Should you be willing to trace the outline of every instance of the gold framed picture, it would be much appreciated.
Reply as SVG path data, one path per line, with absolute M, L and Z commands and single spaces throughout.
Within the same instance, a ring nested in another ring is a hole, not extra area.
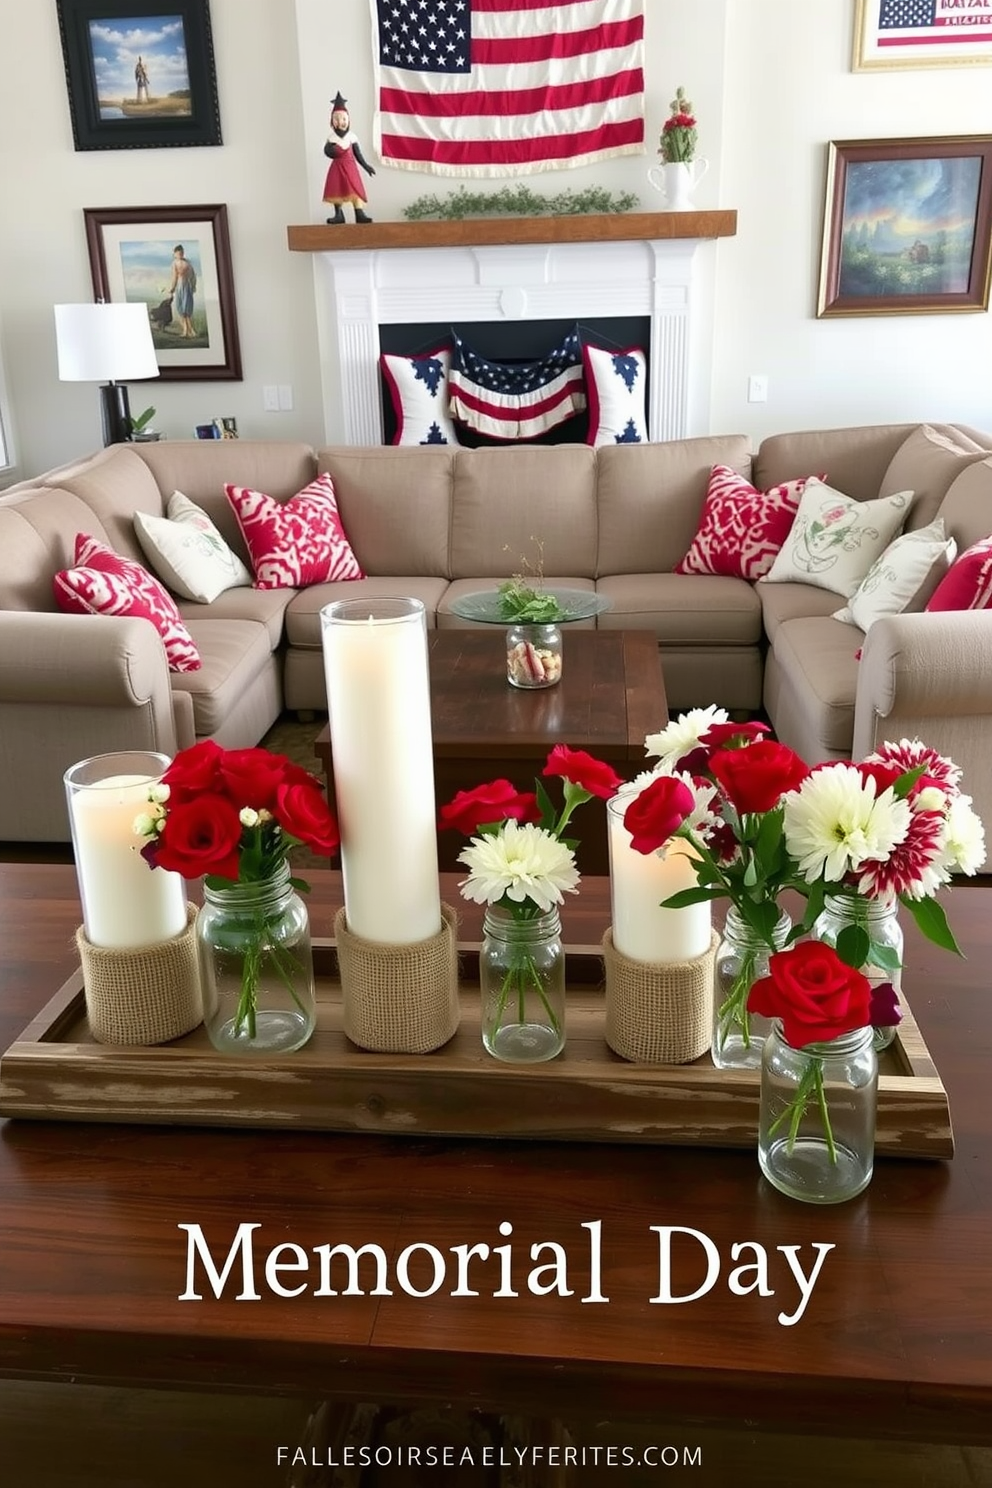
M 856 0 L 852 70 L 943 68 L 957 65 L 992 66 L 992 0 Z

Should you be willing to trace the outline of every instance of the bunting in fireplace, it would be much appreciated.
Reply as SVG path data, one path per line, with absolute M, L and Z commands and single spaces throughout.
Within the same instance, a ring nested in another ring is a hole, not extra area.
M 378 107 L 375 120 L 375 145 L 383 160 L 393 166 L 451 176 L 506 176 L 583 165 L 612 156 L 644 152 L 643 50 L 644 0 L 422 0 L 371 0 L 375 56 L 378 63 Z
M 577 327 L 568 333 L 562 343 L 537 361 L 508 363 L 493 362 L 474 351 L 458 334 L 452 331 L 453 347 L 448 378 L 449 410 L 453 419 L 491 439 L 511 441 L 533 440 L 584 410 L 587 405 L 581 343 Z

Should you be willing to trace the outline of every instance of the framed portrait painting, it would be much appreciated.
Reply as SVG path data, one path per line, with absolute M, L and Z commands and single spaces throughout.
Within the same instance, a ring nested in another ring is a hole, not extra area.
M 856 0 L 852 70 L 859 71 L 947 67 L 955 65 L 992 65 L 992 0 Z
M 222 144 L 208 0 L 57 0 L 74 145 L 77 151 Z
M 147 311 L 162 380 L 241 380 L 242 374 L 226 209 L 225 205 L 83 210 L 95 299 L 143 304 Z
M 874 141 L 831 142 L 828 149 L 826 196 L 817 316 L 863 315 L 982 311 L 988 308 L 992 238 L 992 135 Z

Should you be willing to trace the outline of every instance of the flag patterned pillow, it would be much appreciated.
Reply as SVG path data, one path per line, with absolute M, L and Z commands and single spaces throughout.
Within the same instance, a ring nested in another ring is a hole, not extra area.
M 392 441 L 394 445 L 458 445 L 459 441 L 448 411 L 448 383 L 451 355 L 449 347 L 441 347 L 430 353 L 420 356 L 381 355 L 380 362 L 383 377 L 389 390 L 396 421 L 396 432 Z
M 583 353 L 589 409 L 589 428 L 587 442 L 594 446 L 627 443 L 642 443 L 648 440 L 646 409 L 646 377 L 647 359 L 643 350 L 633 347 L 615 352 L 584 344 Z
M 699 526 L 688 551 L 673 570 L 680 574 L 732 576 L 754 581 L 768 573 L 776 556 L 789 535 L 808 476 L 782 483 L 762 492 L 732 468 L 717 464 L 712 469 Z
M 927 612 L 987 609 L 992 608 L 992 535 L 969 547 L 952 565 L 926 605 Z
M 333 482 L 329 474 L 323 474 L 284 503 L 251 488 L 225 484 L 224 491 L 233 509 L 252 560 L 255 589 L 301 588 L 329 581 L 361 579 L 364 575 L 341 524 Z
M 74 567 L 57 573 L 53 582 L 56 603 L 65 614 L 96 614 L 145 618 L 156 627 L 164 644 L 170 670 L 179 674 L 199 670 L 201 661 L 196 645 L 181 618 L 176 603 L 159 581 L 140 565 L 119 555 L 97 539 L 83 534 L 77 534 L 74 549 Z

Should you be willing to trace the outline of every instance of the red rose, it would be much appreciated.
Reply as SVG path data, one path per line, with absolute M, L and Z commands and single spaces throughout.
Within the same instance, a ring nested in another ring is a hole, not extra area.
M 710 751 L 729 746 L 742 747 L 751 743 L 760 741 L 763 736 L 771 731 L 769 726 L 758 722 L 736 723 L 731 721 L 726 723 L 714 723 L 700 736 L 699 743 L 706 746 Z
M 778 805 L 783 794 L 798 787 L 811 771 L 804 761 L 789 747 L 770 741 L 763 740 L 741 749 L 719 750 L 711 756 L 709 770 L 740 814 L 770 811 Z
M 560 776 L 601 799 L 607 799 L 612 796 L 623 782 L 620 776 L 606 763 L 596 759 L 585 751 L 572 749 L 560 744 L 555 746 L 549 755 L 543 771 L 544 776 Z
M 313 776 L 308 784 L 296 782 L 280 785 L 277 790 L 273 811 L 276 819 L 285 832 L 298 839 L 315 852 L 333 854 L 339 845 L 340 839 L 337 823 L 324 795 L 322 788 Z
M 224 751 L 219 767 L 222 788 L 237 808 L 250 807 L 256 810 L 272 810 L 278 789 L 285 779 L 285 768 L 288 763 L 284 756 L 274 754 L 261 747 Z
M 693 794 L 686 784 L 673 776 L 660 776 L 634 797 L 624 812 L 624 825 L 631 836 L 633 849 L 643 854 L 654 852 L 665 844 L 690 815 L 694 804 Z
M 207 739 L 178 753 L 165 772 L 163 780 L 170 788 L 170 804 L 189 799 L 196 795 L 210 792 L 218 789 L 219 767 L 225 753 L 213 740 Z
M 482 826 L 510 819 L 526 822 L 536 822 L 541 818 L 535 794 L 519 792 L 507 779 L 499 779 L 479 786 L 472 790 L 458 792 L 451 802 L 440 809 L 438 824 L 440 829 L 454 829 L 472 837 Z
M 900 767 L 887 763 L 862 761 L 856 763 L 855 766 L 863 780 L 874 779 L 876 790 L 876 799 L 899 779 L 904 772 Z
M 176 804 L 170 803 L 162 832 L 154 846 L 154 864 L 190 879 L 209 874 L 237 881 L 239 874 L 239 849 L 242 827 L 236 807 L 223 796 L 207 794 Z
M 804 941 L 787 950 L 773 953 L 769 961 L 769 975 L 755 982 L 749 992 L 747 1005 L 749 1010 L 764 1016 L 782 1019 L 784 1036 L 790 1045 L 799 1048 L 815 1042 L 824 1042 L 869 1024 L 871 1008 L 871 986 L 864 973 L 843 963 L 833 948 L 819 941 Z

